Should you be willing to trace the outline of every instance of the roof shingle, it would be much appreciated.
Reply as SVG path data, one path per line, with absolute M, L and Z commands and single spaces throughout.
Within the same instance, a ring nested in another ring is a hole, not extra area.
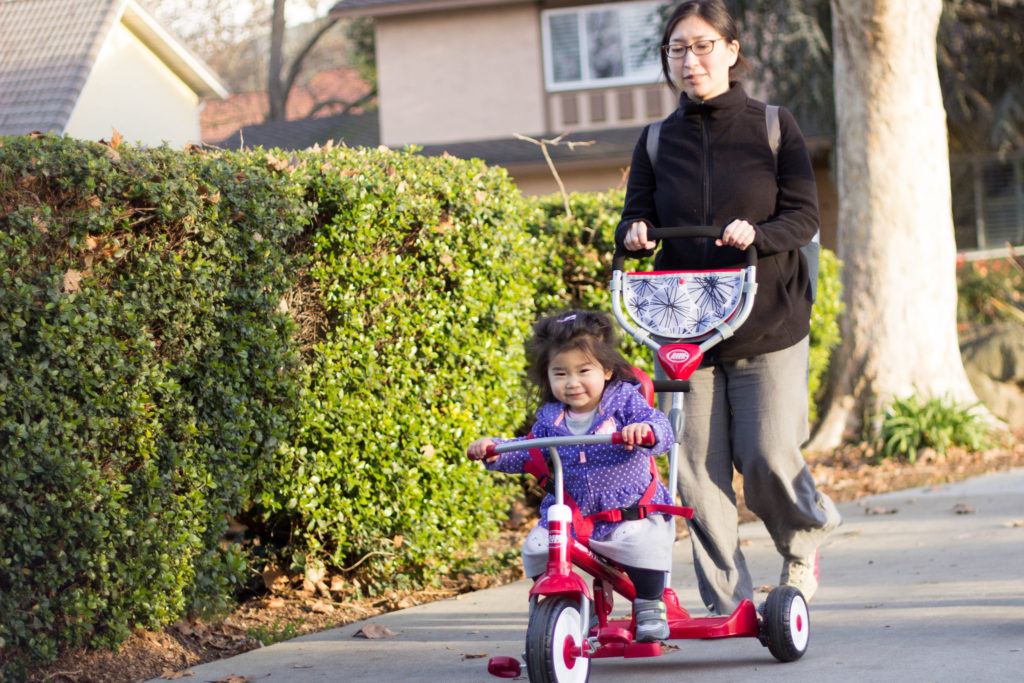
M 63 131 L 102 45 L 101 37 L 106 35 L 127 0 L 8 0 L 0 3 L 0 134 L 16 135 L 34 131 Z

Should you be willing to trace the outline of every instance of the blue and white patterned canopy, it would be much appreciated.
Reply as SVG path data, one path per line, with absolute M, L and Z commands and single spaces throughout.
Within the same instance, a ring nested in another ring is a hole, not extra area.
M 624 276 L 624 302 L 626 311 L 636 324 L 647 331 L 660 336 L 677 339 L 692 339 L 701 337 L 732 316 L 740 305 L 744 270 L 730 270 L 629 273 Z

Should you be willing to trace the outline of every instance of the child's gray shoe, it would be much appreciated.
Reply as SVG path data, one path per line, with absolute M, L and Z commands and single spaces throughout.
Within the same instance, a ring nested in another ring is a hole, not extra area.
M 635 641 L 640 642 L 653 642 L 668 639 L 670 631 L 667 621 L 667 611 L 665 603 L 660 600 L 638 599 L 633 600 L 633 609 L 636 622 L 636 634 Z

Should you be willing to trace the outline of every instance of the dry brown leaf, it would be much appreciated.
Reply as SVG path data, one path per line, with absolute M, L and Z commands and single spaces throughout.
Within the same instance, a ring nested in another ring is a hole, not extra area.
M 62 290 L 66 293 L 72 293 L 80 290 L 80 283 L 82 279 L 82 274 L 79 270 L 70 269 L 64 274 Z
M 977 512 L 975 508 L 970 505 L 966 503 L 958 503 L 952 507 L 952 511 L 956 514 L 960 515 L 965 514 L 971 514 Z
M 369 639 L 380 639 L 400 635 L 400 632 L 395 632 L 382 625 L 374 623 L 369 623 L 357 632 L 353 637 L 361 637 Z
M 262 579 L 266 588 L 271 591 L 280 590 L 288 583 L 288 578 L 285 572 L 274 565 L 269 565 L 262 571 Z
M 116 129 L 112 128 L 112 132 L 110 144 L 110 147 L 117 149 L 121 144 L 123 140 L 123 136 Z
M 470 653 L 465 653 L 461 655 L 461 660 L 463 661 L 471 659 L 478 659 L 482 658 L 487 657 L 489 653 L 476 653 L 468 654 Z
M 316 613 L 328 614 L 334 612 L 336 608 L 332 605 L 319 600 L 316 600 L 309 608 L 310 610 Z
M 888 508 L 881 506 L 875 506 L 877 507 L 868 508 L 864 511 L 866 515 L 880 515 L 897 514 L 899 510 L 896 508 Z
M 194 672 L 191 670 L 185 670 L 176 672 L 168 671 L 163 673 L 160 678 L 168 680 L 173 680 L 180 679 L 184 677 L 190 677 L 194 676 Z

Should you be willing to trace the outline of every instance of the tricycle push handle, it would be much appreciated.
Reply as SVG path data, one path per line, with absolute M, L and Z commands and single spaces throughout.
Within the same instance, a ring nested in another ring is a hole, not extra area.
M 657 240 L 680 238 L 720 238 L 725 229 L 711 226 L 676 226 L 674 227 L 648 228 L 647 233 L 648 239 Z M 623 271 L 625 257 L 635 257 L 639 252 L 633 252 L 627 251 L 617 246 L 613 256 L 612 271 Z M 745 249 L 746 263 L 748 267 L 756 265 L 756 250 L 752 244 Z

